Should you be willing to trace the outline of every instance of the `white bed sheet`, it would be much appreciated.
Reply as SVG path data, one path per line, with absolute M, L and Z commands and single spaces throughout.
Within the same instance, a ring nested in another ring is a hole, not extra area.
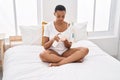
M 89 53 L 85 58 L 83 63 L 71 63 L 67 64 L 57 67 L 48 67 L 48 63 L 46 63 L 42 62 L 39 58 L 39 53 L 43 51 L 44 50 L 42 46 L 37 46 L 23 45 L 14 47 L 7 50 L 5 54 L 4 62 L 3 79 L 1 80 L 120 80 L 120 62 L 114 58 L 110 56 L 109 55 L 94 44 L 92 42 L 83 40 L 84 41 L 80 41 L 74 44 L 73 45 L 72 47 L 84 46 L 89 48 Z

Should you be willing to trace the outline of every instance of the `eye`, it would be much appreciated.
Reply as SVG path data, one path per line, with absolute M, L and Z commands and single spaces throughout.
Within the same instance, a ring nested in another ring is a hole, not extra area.
M 62 16 L 63 19 L 65 16 Z
M 60 18 L 60 16 L 57 16 L 57 18 Z

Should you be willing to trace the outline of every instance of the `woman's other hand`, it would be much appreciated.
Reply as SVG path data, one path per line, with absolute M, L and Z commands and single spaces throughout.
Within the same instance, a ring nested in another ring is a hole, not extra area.
M 59 33 L 54 37 L 54 41 L 55 40 L 58 42 L 60 39 L 58 35 L 61 33 Z
M 67 38 L 62 38 L 58 41 L 63 41 L 61 42 L 67 41 Z

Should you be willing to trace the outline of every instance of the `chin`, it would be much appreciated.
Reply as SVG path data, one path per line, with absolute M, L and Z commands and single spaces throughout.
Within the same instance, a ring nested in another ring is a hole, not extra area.
M 63 21 L 59 21 L 59 23 L 65 22 Z

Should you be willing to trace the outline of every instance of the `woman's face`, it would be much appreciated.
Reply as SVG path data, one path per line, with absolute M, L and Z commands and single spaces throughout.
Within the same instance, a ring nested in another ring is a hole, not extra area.
M 56 21 L 61 22 L 63 22 L 65 17 L 66 12 L 64 11 L 59 11 L 59 10 L 54 13 L 54 14 L 56 17 Z

